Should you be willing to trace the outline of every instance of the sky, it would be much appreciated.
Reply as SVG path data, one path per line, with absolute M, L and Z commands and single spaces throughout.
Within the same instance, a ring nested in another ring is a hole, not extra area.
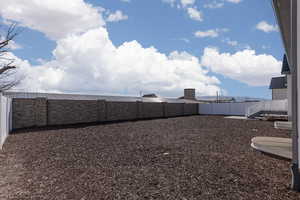
M 214 95 L 218 92 L 223 95 L 271 98 L 271 91 L 268 89 L 271 77 L 280 75 L 282 60 L 284 51 L 270 0 L 112 0 L 11 0 L 0 2 L 0 8 L 1 34 L 12 23 L 17 23 L 21 32 L 9 46 L 11 53 L 6 54 L 7 58 L 15 59 L 18 69 L 13 78 L 17 78 L 21 80 L 20 84 L 12 90 L 30 92 L 49 92 L 95 94 L 128 95 L 137 96 L 141 94 L 154 93 L 161 96 L 174 97 L 182 96 L 184 88 L 195 88 L 198 96 Z

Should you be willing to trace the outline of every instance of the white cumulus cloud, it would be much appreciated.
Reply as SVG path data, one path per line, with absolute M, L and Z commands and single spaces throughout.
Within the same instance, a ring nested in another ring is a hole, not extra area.
M 92 29 L 82 34 L 70 36 L 57 42 L 57 46 L 53 53 L 54 59 L 49 62 L 43 64 L 43 66 L 26 67 L 25 73 L 26 77 L 23 84 L 30 88 L 32 84 L 37 91 L 89 92 L 125 94 L 138 94 L 139 91 L 148 92 L 158 92 L 167 96 L 180 96 L 184 88 L 191 87 L 197 88 L 198 94 L 214 95 L 215 92 L 220 90 L 219 86 L 220 82 L 217 78 L 207 75 L 208 71 L 203 69 L 198 58 L 187 53 L 174 51 L 170 55 L 166 55 L 159 52 L 154 47 L 144 48 L 136 41 L 127 42 L 118 47 L 114 46 L 110 40 L 106 29 L 102 27 L 96 29 Z
M 105 24 L 101 14 L 98 12 L 100 8 L 96 8 L 91 5 L 86 3 L 82 0 L 45 0 L 41 1 L 33 0 L 10 0 L 8 1 L 0 1 L 0 15 L 5 19 L 19 22 L 23 26 L 40 31 L 44 33 L 50 38 L 55 40 L 56 39 L 62 38 L 72 33 L 78 33 L 86 31 L 91 28 L 95 28 L 101 26 Z
M 222 8 L 224 6 L 224 2 L 212 1 L 209 3 L 204 4 L 204 8 L 209 8 L 213 9 L 218 8 Z
M 23 11 L 15 15 L 6 15 L 1 11 L 1 15 L 4 19 L 14 20 L 29 28 L 40 31 L 56 41 L 56 46 L 53 52 L 53 58 L 34 66 L 29 62 L 18 58 L 12 54 L 7 54 L 11 58 L 15 58 L 19 67 L 18 76 L 24 75 L 19 89 L 26 91 L 65 92 L 108 94 L 126 94 L 137 95 L 141 90 L 145 93 L 152 92 L 167 96 L 181 96 L 183 89 L 189 87 L 196 88 L 198 95 L 215 95 L 216 91 L 221 91 L 220 82 L 215 76 L 209 74 L 210 71 L 221 74 L 230 78 L 252 85 L 267 85 L 269 78 L 280 71 L 280 62 L 270 55 L 256 55 L 254 50 L 244 50 L 234 54 L 222 53 L 212 48 L 206 48 L 203 57 L 200 59 L 186 52 L 173 51 L 169 54 L 160 53 L 155 47 L 144 48 L 138 41 L 125 42 L 119 46 L 113 44 L 104 23 L 101 10 L 78 0 L 71 1 L 71 5 L 67 4 L 58 12 L 61 1 L 56 0 L 42 1 L 37 5 L 32 1 L 25 1 L 31 5 L 30 9 L 24 9 L 25 4 L 19 0 L 10 0 L 8 4 L 13 5 L 13 9 Z M 57 15 L 64 16 L 64 11 L 68 17 L 72 8 L 76 8 L 80 5 L 95 14 L 80 18 L 82 14 L 77 14 L 80 20 L 90 24 L 83 27 L 81 23 L 74 23 L 74 17 L 58 20 Z M 59 29 L 52 30 L 48 27 L 52 27 L 54 22 Z M 41 17 L 46 17 L 42 24 L 42 19 L 35 19 Z M 96 16 L 97 20 L 93 25 L 95 19 L 90 16 Z M 34 13 L 39 9 L 39 14 Z M 48 13 L 45 16 L 40 13 Z
M 239 3 L 243 1 L 241 0 L 226 0 L 227 2 L 234 3 Z
M 220 8 L 224 7 L 225 3 L 232 3 L 237 4 L 242 2 L 242 0 L 209 0 L 207 4 L 206 2 L 204 5 L 204 8 L 208 8 L 213 9 Z
M 124 20 L 127 20 L 128 18 L 128 16 L 123 14 L 123 12 L 119 10 L 115 11 L 117 12 L 111 13 L 109 14 L 106 20 L 109 22 L 116 22 Z
M 33 1 L 26 1 L 26 4 L 19 0 L 11 0 L 8 4 L 13 5 L 13 9 L 16 10 L 17 15 L 8 15 L 1 10 L 1 16 L 5 19 L 21 22 L 23 26 L 39 31 L 45 34 L 56 41 L 56 46 L 53 52 L 53 58 L 49 61 L 44 61 L 39 64 L 34 66 L 29 62 L 18 58 L 11 54 L 8 56 L 15 58 L 20 71 L 17 73 L 25 76 L 18 88 L 24 91 L 65 92 L 108 94 L 128 94 L 137 95 L 140 91 L 147 92 L 154 92 L 166 96 L 181 96 L 184 88 L 191 87 L 196 88 L 199 95 L 214 95 L 216 91 L 220 91 L 220 82 L 215 76 L 208 75 L 208 71 L 201 66 L 199 58 L 184 52 L 174 51 L 168 55 L 161 53 L 154 47 L 144 48 L 139 42 L 135 41 L 125 42 L 119 46 L 115 46 L 109 37 L 102 15 L 103 9 L 96 8 L 82 1 L 76 0 L 65 3 L 62 7 L 62 2 L 57 0 L 41 1 L 38 5 Z M 88 15 L 84 17 L 77 13 L 73 15 L 80 17 L 76 21 L 70 13 L 73 13 L 72 8 L 76 8 L 83 5 L 83 12 L 85 12 L 85 8 L 92 13 L 84 13 Z M 84 24 L 78 23 L 78 20 L 84 21 Z M 53 29 L 54 23 L 57 28 Z M 67 18 L 62 18 L 65 14 Z M 17 10 L 23 11 L 18 13 Z M 47 20 L 39 19 L 43 18 Z
M 191 8 L 187 8 L 187 12 L 190 18 L 197 21 L 203 21 L 203 15 L 201 11 L 200 11 L 195 7 L 189 7 Z
M 269 84 L 271 77 L 275 76 L 280 74 L 281 64 L 283 64 L 271 55 L 261 54 L 257 55 L 255 51 L 248 49 L 237 52 L 233 54 L 227 53 L 220 53 L 218 49 L 214 48 L 205 48 L 204 53 L 201 60 L 201 64 L 207 67 L 213 72 L 224 75 L 224 76 L 247 84 L 251 86 L 265 86 Z
M 210 29 L 212 30 L 202 31 L 198 31 L 194 33 L 195 36 L 201 38 L 207 37 L 211 37 L 214 38 L 219 36 L 219 33 L 215 30 Z
M 194 5 L 196 2 L 196 0 L 181 0 L 178 2 L 175 0 L 162 0 L 162 2 L 167 3 L 171 5 L 171 7 L 175 7 L 175 4 L 177 8 L 180 9 L 185 10 L 188 15 L 190 19 L 198 21 L 203 21 L 203 13 L 195 6 Z
M 220 29 L 216 28 L 218 29 L 212 29 L 204 31 L 196 31 L 194 34 L 194 36 L 200 38 L 209 37 L 214 38 L 218 37 L 220 33 L 224 32 L 228 32 L 230 30 L 226 28 Z
M 268 33 L 276 31 L 278 31 L 278 26 L 276 25 L 272 25 L 265 21 L 262 21 L 260 22 L 256 25 L 256 29 L 260 30 L 264 32 Z
M 183 7 L 193 5 L 195 2 L 195 0 L 181 0 L 181 3 Z

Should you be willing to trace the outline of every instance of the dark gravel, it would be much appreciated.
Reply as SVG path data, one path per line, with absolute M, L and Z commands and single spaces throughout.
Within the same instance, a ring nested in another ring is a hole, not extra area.
M 273 123 L 264 121 L 253 121 L 226 119 L 219 117 L 193 116 L 185 117 L 89 126 L 83 127 L 74 127 L 56 130 L 41 131 L 28 131 L 11 135 L 5 144 L 4 149 L 0 154 L 0 199 L 115 199 L 177 199 L 181 200 L 204 199 L 226 199 L 230 200 L 239 199 L 282 199 L 300 199 L 300 194 L 289 190 L 290 178 L 289 162 L 270 157 L 255 151 L 250 146 L 250 139 L 255 136 L 274 136 L 289 137 L 288 132 L 274 129 Z

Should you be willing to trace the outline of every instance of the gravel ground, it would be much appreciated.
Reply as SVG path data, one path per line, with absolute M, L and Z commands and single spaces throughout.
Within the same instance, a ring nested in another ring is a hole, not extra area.
M 274 129 L 272 122 L 228 119 L 221 117 L 192 116 L 175 118 L 110 124 L 81 127 L 71 127 L 54 130 L 40 130 L 19 132 L 10 136 L 4 146 L 4 150 L 0 154 L 0 199 L 100 199 L 177 199 L 181 200 L 204 199 L 220 199 L 224 200 L 245 199 L 300 199 L 300 194 L 290 190 L 289 185 L 290 181 L 289 162 L 270 157 L 255 151 L 250 146 L 250 139 L 255 136 L 274 136 L 289 137 L 288 131 Z

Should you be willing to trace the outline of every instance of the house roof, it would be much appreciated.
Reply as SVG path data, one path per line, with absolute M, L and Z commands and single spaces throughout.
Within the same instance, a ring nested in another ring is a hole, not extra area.
M 271 80 L 270 86 L 269 89 L 282 89 L 287 88 L 287 81 L 285 76 L 281 76 L 283 77 L 273 77 Z
M 290 69 L 288 61 L 286 54 L 285 54 L 283 58 L 283 60 L 281 74 L 290 74 Z

